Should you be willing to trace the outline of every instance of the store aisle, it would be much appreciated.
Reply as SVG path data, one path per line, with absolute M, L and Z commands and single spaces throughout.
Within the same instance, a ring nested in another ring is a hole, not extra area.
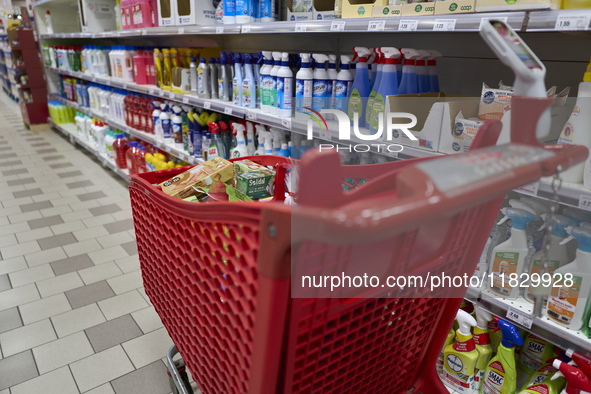
M 0 268 L 0 394 L 60 394 L 81 393 L 104 394 L 166 394 L 171 391 L 163 359 L 172 342 L 145 294 L 143 287 L 134 235 L 129 195 L 124 181 L 53 131 L 34 133 L 24 129 L 18 106 L 0 92 L 0 117 L 3 121 L 0 130 Z

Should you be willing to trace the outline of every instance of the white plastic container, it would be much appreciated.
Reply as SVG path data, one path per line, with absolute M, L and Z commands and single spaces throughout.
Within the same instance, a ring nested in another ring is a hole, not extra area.
M 277 109 L 277 115 L 284 118 L 291 117 L 292 115 L 292 103 L 293 95 L 292 91 L 293 87 L 293 73 L 289 66 L 289 55 L 287 52 L 283 52 L 281 66 L 277 74 L 277 98 L 278 102 Z

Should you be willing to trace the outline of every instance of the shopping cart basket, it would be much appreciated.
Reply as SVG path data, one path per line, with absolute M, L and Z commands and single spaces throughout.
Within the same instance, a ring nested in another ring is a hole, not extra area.
M 430 270 L 443 270 L 448 274 L 473 273 L 506 192 L 585 160 L 587 148 L 575 146 L 540 146 L 534 137 L 536 120 L 552 100 L 513 97 L 512 145 L 494 147 L 501 123 L 486 122 L 473 144 L 488 147 L 457 155 L 368 166 L 340 166 L 338 153 L 308 152 L 299 164 L 300 179 L 297 204 L 293 209 L 281 203 L 190 203 L 169 197 L 152 185 L 176 174 L 175 170 L 133 175 L 130 186 L 134 222 L 145 289 L 201 391 L 206 394 L 317 393 L 416 393 L 447 393 L 436 373 L 435 364 L 461 301 L 461 295 L 441 291 L 417 290 L 409 296 L 392 298 L 381 289 L 371 289 L 362 294 L 342 294 L 343 298 L 291 297 L 292 276 L 314 271 L 322 263 L 345 267 L 369 245 L 390 246 L 388 273 L 424 273 Z M 262 163 L 283 167 L 281 158 L 254 157 Z

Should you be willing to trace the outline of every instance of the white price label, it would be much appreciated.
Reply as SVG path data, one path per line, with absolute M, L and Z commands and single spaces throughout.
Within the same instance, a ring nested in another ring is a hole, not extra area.
M 241 29 L 242 33 L 250 33 L 250 26 L 248 25 L 243 25 Z
M 127 88 L 127 84 L 123 84 L 122 87 L 125 91 Z
M 222 26 L 217 26 L 216 29 L 216 34 L 223 34 L 224 32 L 224 27 Z
M 417 20 L 400 20 L 398 28 L 399 31 L 415 31 L 417 30 L 419 21 Z
M 107 86 L 111 86 L 111 80 L 109 79 L 108 78 L 105 82 L 105 83 Z
M 174 99 L 175 98 L 175 94 L 173 92 L 169 92 L 168 96 L 169 96 L 170 99 Z
M 584 210 L 591 211 L 591 196 L 582 194 L 579 198 L 579 208 Z
M 329 131 L 321 129 L 319 133 L 319 138 L 323 140 L 330 141 L 331 141 L 331 135 Z
M 224 109 L 224 113 L 231 116 L 232 114 L 232 108 L 230 107 L 225 107 Z
M 490 20 L 492 19 L 493 20 L 502 21 L 506 23 L 507 23 L 508 18 L 506 17 L 496 17 L 494 18 L 481 18 L 480 27 L 479 25 L 479 30 L 482 30 L 482 26 Z
M 178 29 L 178 34 L 184 34 L 185 30 L 182 26 L 181 28 Z
M 255 112 L 247 112 L 246 117 L 249 121 L 250 120 L 256 121 L 257 117 Z
M 166 145 L 164 148 L 167 153 L 171 153 L 172 152 L 172 148 L 170 146 Z
M 579 14 L 575 15 L 569 14 L 562 14 L 557 17 L 557 20 L 555 26 L 555 30 L 565 31 L 572 30 L 588 30 L 590 21 L 591 17 L 591 14 Z
M 91 80 L 94 84 L 95 83 L 97 82 L 97 78 L 96 77 L 92 77 Z
M 211 107 L 211 103 L 209 101 L 205 101 L 203 105 L 204 109 L 210 109 Z
M 536 182 L 529 184 L 523 186 L 517 189 L 520 192 L 525 194 L 529 194 L 535 196 L 537 196 L 538 191 L 539 187 L 539 181 L 536 181 Z
M 295 28 L 295 32 L 306 32 L 307 28 L 307 25 L 304 23 L 296 23 Z
M 385 22 L 384 20 L 381 20 L 377 21 L 370 21 L 368 24 L 368 31 L 383 31 L 385 27 Z
M 74 137 L 75 136 L 71 135 L 69 137 L 71 144 L 74 144 L 75 142 Z
M 455 29 L 456 19 L 436 19 L 434 23 L 433 30 L 436 31 L 454 31 Z
M 189 97 L 183 97 L 182 101 L 184 104 L 188 104 L 189 102 Z
M 509 307 L 506 314 L 507 319 L 515 322 L 529 329 L 530 329 L 533 323 L 533 317 L 526 313 L 513 307 Z
M 332 21 L 330 31 L 344 31 L 345 29 L 346 22 L 344 21 Z
M 154 89 L 149 89 L 148 92 L 149 95 L 153 95 L 154 93 Z
M 162 97 L 164 97 L 166 93 L 164 90 L 161 90 L 157 93 Z
M 286 128 L 291 130 L 291 118 L 282 118 L 281 122 L 282 126 Z

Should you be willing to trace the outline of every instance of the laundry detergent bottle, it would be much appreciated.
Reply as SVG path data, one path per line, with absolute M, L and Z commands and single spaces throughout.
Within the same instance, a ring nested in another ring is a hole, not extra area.
M 296 100 L 295 110 L 297 118 L 301 114 L 305 114 L 310 112 L 310 110 L 306 108 L 311 108 L 312 102 L 313 84 L 314 78 L 313 73 L 310 67 L 310 53 L 300 53 L 301 63 L 301 68 L 296 74 L 296 90 L 295 94 Z
M 373 133 L 384 128 L 384 114 L 386 111 L 387 103 L 387 96 L 398 95 L 397 79 L 395 62 L 396 58 L 400 57 L 400 53 L 397 48 L 389 47 L 382 47 L 381 50 L 385 64 L 379 66 L 383 66 L 378 77 L 376 94 L 373 100 L 373 104 L 371 110 L 370 121 L 368 127 Z
M 547 313 L 551 320 L 560 324 L 573 330 L 584 329 L 589 326 L 589 313 L 586 313 L 586 306 L 591 287 L 591 229 L 578 227 L 574 227 L 569 234 L 577 240 L 578 247 L 575 260 L 571 263 L 559 268 L 554 271 L 552 288 L 548 303 Z M 587 319 L 583 319 L 584 315 Z
M 516 390 L 516 380 L 517 374 L 515 362 L 515 346 L 520 346 L 524 343 L 522 337 L 518 329 L 512 324 L 503 319 L 499 319 L 497 324 L 502 333 L 503 338 L 497 350 L 497 355 L 489 361 L 484 374 L 481 391 L 482 394 L 514 394 Z
M 319 112 L 323 109 L 328 109 L 327 103 L 330 103 L 328 93 L 329 75 L 325 68 L 325 63 L 329 61 L 328 55 L 318 54 L 313 54 L 312 57 L 316 62 L 316 66 L 313 75 L 314 79 L 313 83 L 312 106 L 313 110 Z
M 354 47 L 353 50 L 355 54 L 353 61 L 356 57 L 360 60 L 356 66 L 354 78 L 348 103 L 348 115 L 352 123 L 355 121 L 355 114 L 357 114 L 359 127 L 365 127 L 365 115 L 367 102 L 370 92 L 370 83 L 368 67 L 367 63 L 371 55 L 371 51 L 367 48 L 363 47 Z
M 456 333 L 456 342 L 446 347 L 444 351 L 444 366 L 441 377 L 443 382 L 448 386 L 458 392 L 465 393 L 472 393 L 475 387 L 474 375 L 477 362 L 479 355 L 473 338 L 471 334 L 471 327 L 477 324 L 476 320 L 468 313 L 460 309 L 455 317 L 459 327 Z
M 475 310 L 477 324 L 474 328 L 474 339 L 479 356 L 476 366 L 475 374 L 474 378 L 475 382 L 475 389 L 479 390 L 481 386 L 486 367 L 492 356 L 492 349 L 490 336 L 490 332 L 488 329 L 488 323 L 493 320 L 493 316 L 488 312 L 477 306 Z

